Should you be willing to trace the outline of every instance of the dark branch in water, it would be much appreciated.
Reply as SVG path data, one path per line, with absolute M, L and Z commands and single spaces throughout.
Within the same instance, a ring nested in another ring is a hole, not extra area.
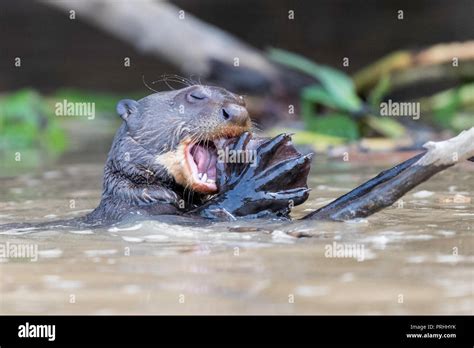
M 330 218 L 333 213 L 340 210 L 340 208 L 367 194 L 377 186 L 395 177 L 422 157 L 425 153 L 421 153 L 390 169 L 383 171 L 376 176 L 344 195 L 327 205 L 322 207 L 315 211 L 304 217 L 304 219 L 321 219 Z
M 341 221 L 369 216 L 393 204 L 406 193 L 418 185 L 424 182 L 437 173 L 454 165 L 459 161 L 450 158 L 454 153 L 459 154 L 459 160 L 466 159 L 474 162 L 474 157 L 470 157 L 474 151 L 474 127 L 467 131 L 463 132 L 458 136 L 443 142 L 426 144 L 428 151 L 417 155 L 398 165 L 381 173 L 353 190 L 325 206 L 307 215 L 302 219 L 325 220 L 334 220 Z
M 416 186 L 427 180 L 435 174 L 455 164 L 439 166 L 434 165 L 424 166 L 417 165 L 405 166 L 403 165 L 408 162 L 416 162 L 420 155 L 417 155 L 409 160 L 389 170 L 387 175 L 382 173 L 355 189 L 346 195 L 313 213 L 304 218 L 317 219 L 327 219 L 340 221 L 369 216 L 393 204 L 406 193 Z M 405 167 L 400 171 L 396 171 L 399 166 Z M 397 173 L 391 177 L 388 174 Z M 380 179 L 380 175 L 385 179 Z

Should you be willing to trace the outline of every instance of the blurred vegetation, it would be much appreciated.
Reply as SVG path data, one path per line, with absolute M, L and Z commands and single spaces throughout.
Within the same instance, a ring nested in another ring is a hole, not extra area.
M 68 136 L 61 122 L 67 122 L 71 117 L 59 117 L 55 115 L 55 105 L 64 101 L 81 103 L 88 102 L 95 103 L 95 116 L 112 120 L 116 120 L 115 107 L 117 101 L 126 97 L 121 95 L 87 91 L 70 88 L 59 89 L 51 96 L 43 96 L 32 89 L 24 89 L 0 95 L 0 159 L 6 168 L 14 167 L 23 168 L 37 167 L 46 162 L 55 160 L 69 148 Z M 77 121 L 87 122 L 87 117 L 72 117 Z M 141 98 L 141 94 L 133 93 L 126 96 Z
M 75 103 L 95 103 L 95 111 L 102 116 L 109 117 L 115 117 L 116 115 L 115 109 L 118 101 L 125 98 L 137 100 L 143 98 L 146 94 L 134 92 L 126 94 L 108 93 L 71 88 L 60 88 L 53 94 L 47 98 L 51 104 L 65 100 Z
M 39 147 L 54 152 L 61 152 L 67 147 L 66 137 L 58 122 L 48 104 L 39 94 L 32 90 L 28 89 L 24 89 L 14 93 L 6 95 L 0 97 L 0 132 L 2 135 L 1 149 L 22 149 L 32 147 Z
M 67 147 L 67 140 L 65 132 L 60 126 L 46 100 L 33 90 L 29 89 L 24 89 L 16 92 L 0 96 L 0 131 L 1 137 L 0 148 L 1 160 L 6 166 L 19 165 L 23 167 L 29 167 L 38 166 L 45 157 L 54 158 L 61 154 Z
M 416 69 L 411 65 L 408 53 L 400 53 L 392 54 L 364 69 L 353 78 L 334 68 L 319 64 L 293 53 L 273 48 L 269 53 L 269 58 L 278 63 L 314 78 L 315 83 L 299 90 L 299 113 L 304 124 L 305 130 L 295 130 L 295 143 L 311 144 L 318 150 L 369 137 L 396 139 L 407 138 L 410 125 L 403 121 L 403 117 L 379 117 L 380 104 L 401 84 L 396 74 L 399 68 Z M 25 89 L 10 93 L 0 95 L 0 154 L 3 160 L 14 161 L 14 154 L 19 152 L 23 154 L 22 159 L 23 165 L 35 165 L 49 157 L 57 157 L 68 148 L 67 134 L 61 126 L 61 122 L 66 122 L 71 117 L 55 117 L 55 103 L 66 101 L 70 103 L 94 103 L 96 116 L 105 119 L 116 120 L 115 107 L 118 100 L 125 98 L 141 99 L 145 93 L 130 93 L 123 95 L 68 88 L 62 88 L 47 96 L 42 96 L 32 89 Z M 474 82 L 467 78 L 458 86 L 410 101 L 419 101 L 422 117 L 420 121 L 434 130 L 451 130 L 455 132 L 474 126 Z M 284 130 L 276 126 L 269 134 Z M 75 120 L 86 120 L 86 117 L 74 117 Z M 412 69 L 409 74 L 415 74 Z
M 328 135 L 336 137 L 336 143 L 340 143 L 340 139 L 349 140 L 357 140 L 363 135 L 361 131 L 364 124 L 375 130 L 382 135 L 392 137 L 398 137 L 404 133 L 403 127 L 393 120 L 386 118 L 371 118 L 370 121 L 361 117 L 369 113 L 368 105 L 358 96 L 352 79 L 347 75 L 336 69 L 315 63 L 301 56 L 282 50 L 272 49 L 269 54 L 271 59 L 279 63 L 300 71 L 313 77 L 319 82 L 303 89 L 300 94 L 301 102 L 301 115 L 307 130 L 317 135 Z
M 335 145 L 340 144 L 341 140 L 351 141 L 370 136 L 379 136 L 396 139 L 407 135 L 407 125 L 402 122 L 403 117 L 379 117 L 380 105 L 400 82 L 394 83 L 400 68 L 424 69 L 420 67 L 412 67 L 413 57 L 407 52 L 397 52 L 386 57 L 364 69 L 357 76 L 357 85 L 351 77 L 336 69 L 313 62 L 299 55 L 279 49 L 270 49 L 269 58 L 278 63 L 313 77 L 317 82 L 301 90 L 300 95 L 300 114 L 307 130 L 304 137 L 300 137 L 303 142 L 309 144 L 320 144 L 323 138 L 322 144 L 327 145 L 331 143 Z M 422 123 L 437 129 L 447 129 L 456 132 L 474 126 L 474 84 L 466 78 L 463 85 L 412 101 L 419 102 L 422 116 Z M 364 100 L 357 86 L 369 87 Z M 413 79 L 416 83 L 416 78 L 424 78 L 422 74 Z M 407 75 L 414 75 L 412 71 L 408 71 Z
M 474 83 L 467 83 L 467 84 L 440 92 L 428 97 L 419 99 L 422 111 L 432 112 L 432 118 L 433 122 L 441 127 L 460 131 L 474 126 Z

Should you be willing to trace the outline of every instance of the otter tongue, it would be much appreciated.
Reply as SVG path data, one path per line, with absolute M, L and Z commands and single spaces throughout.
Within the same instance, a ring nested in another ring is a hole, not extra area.
M 193 157 L 198 169 L 198 173 L 206 173 L 209 179 L 215 180 L 216 176 L 216 169 L 215 164 L 217 160 L 217 156 L 206 148 L 200 145 L 196 145 L 194 150 Z

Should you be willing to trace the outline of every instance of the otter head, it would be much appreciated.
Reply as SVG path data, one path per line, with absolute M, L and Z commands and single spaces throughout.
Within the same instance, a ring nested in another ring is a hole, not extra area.
M 251 123 L 243 98 L 222 88 L 198 85 L 194 85 L 180 90 L 157 93 L 148 96 L 138 101 L 128 100 L 121 100 L 117 106 L 117 112 L 125 122 L 127 133 L 138 145 L 154 155 L 154 165 L 164 167 L 169 175 L 176 183 L 193 191 L 207 194 L 216 193 L 216 165 L 218 156 L 217 151 L 221 139 L 235 137 L 250 129 Z

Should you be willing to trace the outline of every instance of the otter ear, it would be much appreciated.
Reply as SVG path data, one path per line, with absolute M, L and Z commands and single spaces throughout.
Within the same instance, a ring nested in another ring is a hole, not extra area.
M 124 121 L 127 121 L 128 117 L 137 110 L 138 106 L 138 102 L 134 100 L 128 99 L 124 99 L 120 101 L 119 101 L 116 107 L 117 112 Z

